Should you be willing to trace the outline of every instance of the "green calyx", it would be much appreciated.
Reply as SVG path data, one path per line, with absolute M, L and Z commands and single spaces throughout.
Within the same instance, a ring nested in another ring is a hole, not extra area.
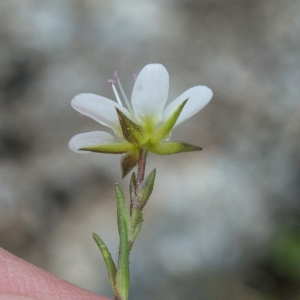
M 182 102 L 168 119 L 157 128 L 155 129 L 151 135 L 150 140 L 149 138 L 150 143 L 155 144 L 164 139 L 169 135 L 174 126 L 188 99 L 186 99 L 186 100 Z
M 161 155 L 165 155 L 178 154 L 176 153 L 195 151 L 203 150 L 201 147 L 189 144 L 184 142 L 168 141 L 162 141 L 158 143 L 153 145 L 152 145 L 149 151 L 155 154 Z
M 174 126 L 188 99 L 182 102 L 168 119 L 163 122 L 160 126 L 150 132 L 146 129 L 147 127 L 147 123 L 142 126 L 134 122 L 118 109 L 116 108 L 122 131 L 123 136 L 126 141 L 133 144 L 138 148 L 145 146 L 147 149 L 147 145 L 154 145 L 158 143 L 167 137 L 170 133 Z
M 169 118 L 156 128 L 153 129 L 152 124 L 150 127 L 151 120 L 145 121 L 145 124 L 138 124 L 130 119 L 122 112 L 116 108 L 124 141 L 123 142 L 102 144 L 93 146 L 87 146 L 80 149 L 80 150 L 103 153 L 116 154 L 125 154 L 121 160 L 122 177 L 124 178 L 138 163 L 139 157 L 139 152 L 142 148 L 146 152 L 150 152 L 154 154 L 163 155 L 169 155 L 177 153 L 202 150 L 202 148 L 184 142 L 172 141 L 165 141 L 174 127 L 188 99 L 179 104 L 179 105 Z
M 118 109 L 116 108 L 122 131 L 123 136 L 125 140 L 139 147 L 146 143 L 147 142 L 149 138 L 149 134 L 147 130 L 138 124 L 137 124 L 130 119 L 123 113 Z

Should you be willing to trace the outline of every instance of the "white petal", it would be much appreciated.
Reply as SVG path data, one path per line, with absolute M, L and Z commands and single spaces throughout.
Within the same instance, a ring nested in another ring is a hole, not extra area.
M 132 93 L 131 101 L 134 112 L 137 120 L 142 121 L 146 119 L 155 118 L 155 122 L 161 119 L 165 108 L 168 97 L 169 89 L 169 75 L 166 69 L 163 65 L 159 64 L 149 64 L 144 67 L 140 72 L 135 82 L 134 87 Z
M 128 116 L 130 115 L 127 109 L 115 102 L 107 98 L 93 94 L 86 93 L 75 96 L 71 102 L 72 107 L 80 113 L 89 117 L 93 119 L 99 123 L 113 129 L 115 133 L 120 132 L 120 126 L 118 117 L 116 111 L 116 107 Z
M 94 146 L 106 143 L 111 143 L 115 141 L 114 137 L 110 134 L 106 132 L 98 131 L 94 131 L 90 132 L 82 133 L 76 135 L 71 138 L 68 145 L 71 150 L 77 153 L 91 153 L 88 151 L 77 150 L 83 147 L 90 146 Z
M 205 86 L 196 86 L 187 90 L 168 105 L 165 111 L 163 120 L 165 120 L 172 115 L 172 114 L 176 109 L 184 100 L 188 99 L 188 100 L 183 109 L 174 127 L 178 125 L 186 120 L 191 117 L 199 111 L 207 104 L 208 104 L 212 97 L 213 93 L 211 89 Z

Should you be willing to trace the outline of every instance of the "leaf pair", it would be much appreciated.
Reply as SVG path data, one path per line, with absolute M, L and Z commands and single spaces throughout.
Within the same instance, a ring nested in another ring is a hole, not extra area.
M 123 191 L 117 183 L 116 187 L 117 209 L 117 214 L 118 228 L 120 239 L 118 266 L 117 268 L 111 256 L 111 254 L 103 240 L 94 232 L 93 237 L 101 252 L 107 268 L 110 282 L 115 298 L 116 299 L 128 300 L 128 292 L 130 279 L 129 266 L 129 253 L 136 237 L 141 229 L 143 218 L 143 208 L 146 204 L 153 190 L 156 172 L 155 168 L 142 182 L 138 187 L 135 173 L 133 173 L 130 184 L 130 196 L 131 198 L 130 213 L 129 215 Z
M 118 227 L 120 239 L 119 254 L 118 265 L 118 269 L 116 266 L 111 256 L 111 254 L 104 242 L 95 232 L 93 235 L 93 237 L 101 252 L 106 265 L 109 277 L 110 282 L 114 295 L 115 299 L 128 300 L 128 293 L 130 277 L 129 270 L 129 256 L 130 248 L 128 242 L 129 219 L 126 202 L 124 195 L 119 185 L 116 185 L 117 207 L 117 213 Z

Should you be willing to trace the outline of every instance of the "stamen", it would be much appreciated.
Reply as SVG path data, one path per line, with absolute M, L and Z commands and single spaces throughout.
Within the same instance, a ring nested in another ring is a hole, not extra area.
M 116 84 L 116 81 L 113 79 L 109 79 L 108 82 L 110 84 Z
M 112 88 L 118 103 L 122 106 L 123 106 L 123 105 L 116 89 L 115 85 L 116 81 L 114 79 L 110 79 L 109 78 L 108 83 L 111 84 Z
M 116 98 L 118 103 L 122 106 L 123 106 L 123 105 L 117 91 L 115 86 L 116 85 L 112 84 L 112 87 Z
M 116 77 L 119 88 L 124 99 L 127 107 L 131 115 L 134 116 L 134 113 L 131 105 L 125 93 L 120 81 L 118 77 Z
M 118 76 L 117 71 L 114 71 L 113 76 L 113 77 L 115 80 Z

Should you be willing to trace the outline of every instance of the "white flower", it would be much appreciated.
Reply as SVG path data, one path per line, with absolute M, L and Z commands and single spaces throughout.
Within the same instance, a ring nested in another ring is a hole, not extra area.
M 134 85 L 130 103 L 115 72 L 114 79 L 109 81 L 112 85 L 117 101 L 117 102 L 98 95 L 90 94 L 78 94 L 71 102 L 72 107 L 80 113 L 93 119 L 99 123 L 112 129 L 115 135 L 114 136 L 106 132 L 98 131 L 83 133 L 74 136 L 69 143 L 69 148 L 75 152 L 80 153 L 86 153 L 87 151 L 118 154 L 122 153 L 126 153 L 122 160 L 123 177 L 137 164 L 138 157 L 138 153 L 140 149 L 157 154 L 171 154 L 189 151 L 202 150 L 199 147 L 180 142 L 173 141 L 169 141 L 171 130 L 195 114 L 200 110 L 211 100 L 213 93 L 207 86 L 196 86 L 189 89 L 183 93 L 173 101 L 167 105 L 169 90 L 169 74 L 163 65 L 159 64 L 148 64 L 140 72 L 137 77 Z M 115 81 L 117 81 L 120 90 L 126 104 L 126 108 L 122 102 L 115 86 Z

